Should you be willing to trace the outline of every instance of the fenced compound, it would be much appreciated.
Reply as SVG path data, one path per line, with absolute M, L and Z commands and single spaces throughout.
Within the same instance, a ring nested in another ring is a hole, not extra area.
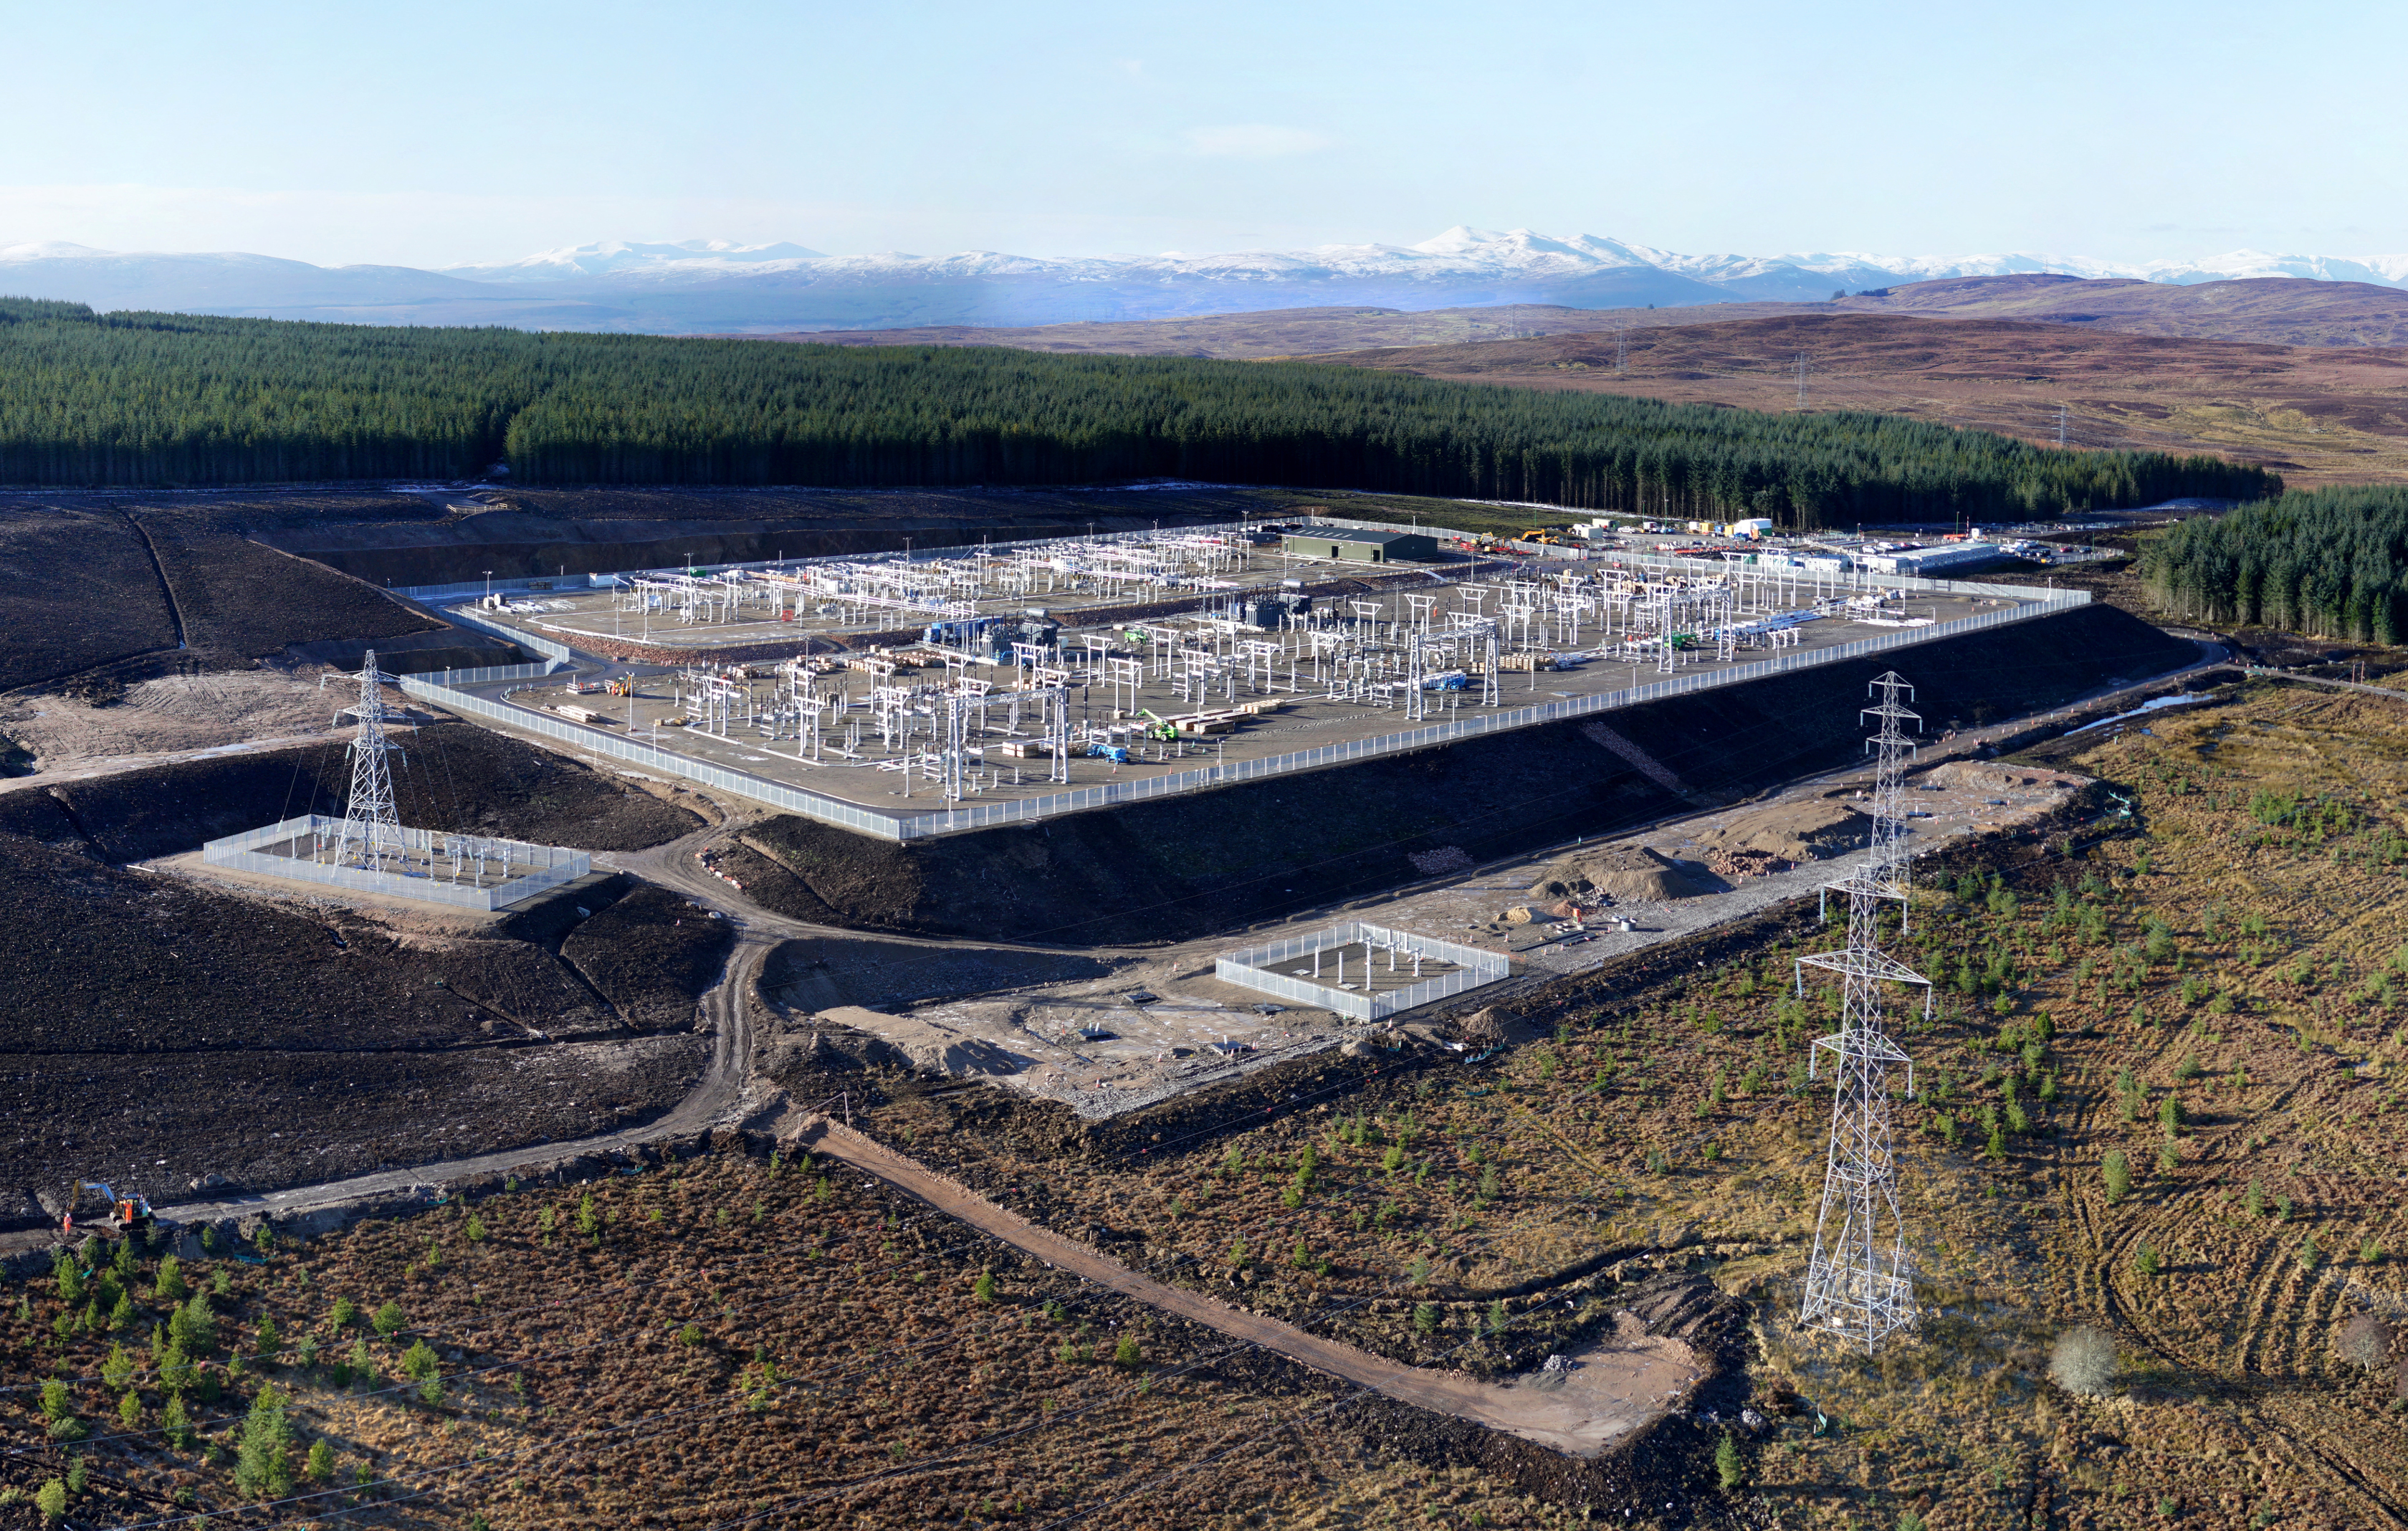
M 435 678 L 401 677 L 404 694 L 456 711 L 534 732 L 579 749 L 742 796 L 784 811 L 883 839 L 898 841 L 1039 820 L 1421 750 L 1556 721 L 1586 717 L 1648 702 L 1848 661 L 2072 610 L 2090 602 L 2088 594 L 2025 591 L 2024 602 L 1927 627 L 1894 630 L 1825 648 L 1786 651 L 1763 661 L 1684 673 L 1653 683 L 1497 711 L 1309 750 L 999 802 L 954 803 L 921 813 L 885 811 L 724 766 L 542 712 L 457 690 Z
M 330 857 L 345 821 L 313 813 L 205 843 L 203 864 L 414 901 L 491 911 L 590 874 L 592 862 L 586 852 L 491 837 L 400 827 L 397 845 L 386 848 L 403 870 L 380 872 L 335 863 Z
M 1215 959 L 1215 976 L 1222 980 L 1305 1006 L 1328 1009 L 1358 1021 L 1375 1021 L 1510 977 L 1511 960 L 1505 954 L 1367 923 L 1350 922 L 1297 937 L 1222 955 Z M 1309 957 L 1330 980 L 1273 970 Z M 1345 977 L 1350 960 L 1359 982 L 1348 986 Z

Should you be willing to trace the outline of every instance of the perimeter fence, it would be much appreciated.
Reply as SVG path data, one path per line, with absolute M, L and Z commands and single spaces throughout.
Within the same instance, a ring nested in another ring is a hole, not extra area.
M 2012 604 L 1928 627 L 1899 629 L 1826 648 L 1794 650 L 1769 659 L 1608 692 L 1515 708 L 1303 751 L 1003 801 L 957 803 L 923 811 L 881 809 L 709 763 L 660 747 L 457 689 L 497 681 L 539 679 L 576 663 L 569 647 L 454 608 L 447 615 L 546 654 L 544 663 L 402 678 L 404 693 L 458 711 L 525 729 L 589 751 L 869 836 L 897 841 L 1020 823 L 1417 751 L 1856 659 L 2071 610 L 2091 601 L 2089 594 L 1858 571 L 1839 577 L 1850 588 L 1999 599 Z M 1650 566 L 1683 574 L 1717 577 L 1734 572 L 1729 561 L 1624 551 L 1584 555 L 1603 563 Z M 917 559 L 1003 551 L 1065 541 L 1059 537 L 919 551 Z M 616 582 L 616 575 L 592 575 L 566 579 L 494 581 L 492 590 L 560 589 L 584 579 L 590 588 Z M 707 566 L 709 571 L 846 561 L 882 555 L 850 553 Z M 1318 523 L 1369 530 L 1421 531 L 1444 536 L 1447 529 L 1323 516 Z M 406 594 L 440 602 L 483 593 L 484 584 L 411 587 Z M 1525 550 L 1535 556 L 1560 557 L 1567 551 L 1531 543 Z M 1181 528 L 1192 532 L 1240 528 L 1230 524 Z
M 524 864 L 529 870 L 489 888 L 446 880 L 429 872 L 380 872 L 262 851 L 256 848 L 340 832 L 344 820 L 311 813 L 204 843 L 203 864 L 376 894 L 491 911 L 590 874 L 592 862 L 587 852 L 485 837 L 460 836 L 407 827 L 400 828 L 397 850 L 429 858 L 449 854 L 463 868 L 466 859 L 501 859 L 505 866 Z
M 921 812 L 885 811 L 715 765 L 590 726 L 456 689 L 442 679 L 402 677 L 404 694 L 450 708 L 539 734 L 585 751 L 742 796 L 783 811 L 885 839 L 899 841 L 1025 823 L 1408 752 L 1819 667 L 2069 611 L 2089 602 L 2087 593 L 2069 593 L 2056 598 L 2007 607 L 1925 628 L 1895 630 L 1824 649 L 1793 651 L 1766 660 L 1633 687 L 1527 706 L 1283 754 L 993 803 L 959 803 Z
M 1215 959 L 1215 977 L 1227 982 L 1366 1022 L 1375 1021 L 1510 977 L 1512 961 L 1505 954 L 1386 927 L 1351 922 L 1275 942 L 1224 954 Z M 1266 970 L 1271 966 L 1320 952 L 1359 944 L 1365 946 L 1366 981 L 1362 992 Z M 1369 992 L 1369 967 L 1374 951 L 1388 952 L 1392 964 L 1398 955 L 1447 962 L 1455 970 L 1407 987 L 1379 994 Z

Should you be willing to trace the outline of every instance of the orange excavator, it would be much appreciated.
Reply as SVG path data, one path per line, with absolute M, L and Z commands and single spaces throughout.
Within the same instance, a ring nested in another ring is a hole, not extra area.
M 79 1180 L 75 1184 L 62 1219 L 64 1231 L 72 1233 L 77 1211 L 86 1192 L 96 1192 L 111 1209 L 88 1225 L 121 1237 L 135 1231 L 149 1231 L 155 1223 L 154 1211 L 140 1192 L 120 1196 L 108 1183 Z

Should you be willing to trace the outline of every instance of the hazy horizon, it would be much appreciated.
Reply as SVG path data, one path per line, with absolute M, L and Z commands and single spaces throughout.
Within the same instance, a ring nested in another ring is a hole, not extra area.
M 1437 6 L 1144 9 L 1072 3 L 1004 10 L 953 4 L 722 7 L 678 18 L 624 4 L 435 5 L 398 29 L 381 13 L 262 3 L 225 12 L 141 7 L 95 47 L 88 18 L 55 10 L 19 19 L 22 56 L 43 59 L 0 104 L 14 170 L 0 193 L 0 245 L 61 241 L 114 250 L 251 251 L 325 265 L 490 265 L 599 240 L 792 242 L 838 255 L 991 250 L 1050 258 L 1416 243 L 1455 223 L 1625 237 L 1684 252 L 2057 253 L 2118 264 L 2204 258 L 2238 250 L 2361 256 L 2408 250 L 2400 125 L 2372 93 L 2333 89 L 2332 37 L 2377 58 L 2408 42 L 2408 16 L 2367 7 L 2130 5 L 2104 13 L 2063 4 L 1952 19 L 1892 5 L 1834 21 L 1760 3 L 1711 13 L 1537 3 L 1478 18 Z
M 294 260 L 331 270 L 353 267 L 394 267 L 476 276 L 542 262 L 563 264 L 580 254 L 649 261 L 708 261 L 738 265 L 800 259 L 863 261 L 885 258 L 924 262 L 985 255 L 1006 255 L 1044 262 L 1142 263 L 1191 262 L 1348 251 L 1449 253 L 1440 248 L 1452 229 L 1421 239 L 1339 238 L 1309 246 L 1058 254 L 980 243 L 956 249 L 833 250 L 810 247 L 802 238 L 754 242 L 699 236 L 672 239 L 595 238 L 497 259 L 423 265 L 387 258 L 338 263 L 314 262 L 271 249 L 107 248 L 68 240 L 0 239 L 0 258 L 35 254 L 260 256 L 277 260 Z M 2108 261 L 2078 250 L 2042 250 L 2027 245 L 1981 250 L 1935 249 L 1875 250 L 1862 247 L 1807 250 L 1803 245 L 1764 250 L 1673 250 L 1645 238 L 1590 230 L 1560 231 L 1518 226 L 1511 230 L 1471 230 L 1491 242 L 1527 233 L 1542 240 L 1602 239 L 1682 259 L 1734 258 L 1765 260 L 1855 258 L 1905 271 L 1914 265 L 2031 259 L 2058 262 L 2043 269 L 2079 276 L 2120 275 L 2155 279 L 2157 269 L 2185 269 L 2235 256 L 2382 260 L 2408 267 L 2408 252 L 2368 249 L 2271 250 L 2246 246 L 2213 250 L 2167 250 L 2140 260 Z

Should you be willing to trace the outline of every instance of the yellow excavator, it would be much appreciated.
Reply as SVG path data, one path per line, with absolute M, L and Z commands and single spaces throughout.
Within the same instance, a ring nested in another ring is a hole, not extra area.
M 146 1197 L 137 1192 L 123 1195 L 119 1195 L 108 1183 L 79 1180 L 74 1185 L 62 1218 L 63 1230 L 73 1232 L 77 1210 L 87 1192 L 96 1192 L 111 1209 L 87 1224 L 93 1229 L 121 1237 L 136 1231 L 148 1232 L 155 1223 L 153 1211 Z

